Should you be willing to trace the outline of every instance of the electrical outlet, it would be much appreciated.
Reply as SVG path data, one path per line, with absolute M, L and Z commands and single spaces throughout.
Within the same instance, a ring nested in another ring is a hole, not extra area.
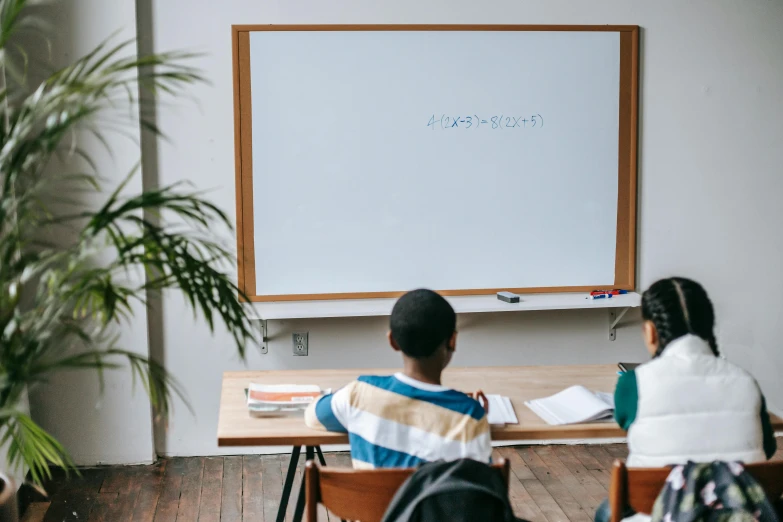
M 295 332 L 292 334 L 293 342 L 293 356 L 308 356 L 308 332 Z

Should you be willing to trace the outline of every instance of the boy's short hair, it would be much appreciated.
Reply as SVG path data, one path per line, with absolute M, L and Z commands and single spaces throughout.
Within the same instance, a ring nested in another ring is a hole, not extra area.
M 390 323 L 391 336 L 405 355 L 415 358 L 425 358 L 430 356 L 453 335 L 456 329 L 456 315 L 450 304 L 440 295 L 430 290 L 424 289 L 416 289 L 401 296 L 394 306 L 391 314 Z

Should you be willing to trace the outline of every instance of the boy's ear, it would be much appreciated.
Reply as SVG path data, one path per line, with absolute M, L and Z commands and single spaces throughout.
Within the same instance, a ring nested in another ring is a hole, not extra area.
M 401 351 L 400 347 L 399 346 L 394 339 L 390 330 L 387 333 L 387 338 L 391 347 L 396 351 Z
M 457 332 L 455 331 L 449 339 L 447 343 L 447 348 L 448 350 L 453 352 L 456 348 Z

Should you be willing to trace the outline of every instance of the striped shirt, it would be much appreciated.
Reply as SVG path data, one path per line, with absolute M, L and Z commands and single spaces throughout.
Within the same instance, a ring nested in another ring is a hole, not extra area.
M 363 376 L 333 394 L 322 397 L 306 410 L 305 423 L 312 428 L 348 433 L 354 468 L 415 467 L 424 462 L 468 458 L 490 463 L 491 451 L 490 431 L 485 411 L 479 402 L 465 394 L 442 386 L 423 383 L 399 373 L 393 376 Z

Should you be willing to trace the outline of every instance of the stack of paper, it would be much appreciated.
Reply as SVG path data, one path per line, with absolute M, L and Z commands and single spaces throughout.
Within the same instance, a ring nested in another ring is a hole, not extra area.
M 265 385 L 251 383 L 246 391 L 248 408 L 252 416 L 273 416 L 302 414 L 308 405 L 322 395 L 322 391 L 318 385 Z
M 499 426 L 503 426 L 507 424 L 518 424 L 518 420 L 515 413 L 513 406 L 509 398 L 501 395 L 488 394 L 487 396 L 489 411 L 487 418 L 490 425 Z
M 582 386 L 572 386 L 550 397 L 526 402 L 527 406 L 550 425 L 559 425 L 581 423 L 607 419 L 612 417 L 614 409 L 614 400 L 612 394 L 601 392 L 593 392 Z

